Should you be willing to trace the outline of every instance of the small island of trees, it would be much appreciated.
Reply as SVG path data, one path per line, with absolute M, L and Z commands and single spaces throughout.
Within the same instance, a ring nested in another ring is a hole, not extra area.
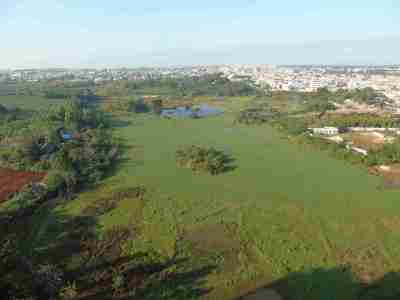
M 210 148 L 193 145 L 189 146 L 181 149 L 176 152 L 176 159 L 179 166 L 192 169 L 195 173 L 207 173 L 213 175 L 217 175 L 227 171 L 232 168 L 232 164 L 233 160 L 229 155 L 212 147 L 208 147 Z

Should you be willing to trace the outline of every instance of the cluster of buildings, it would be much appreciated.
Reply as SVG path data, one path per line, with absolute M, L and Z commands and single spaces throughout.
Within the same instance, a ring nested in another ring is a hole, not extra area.
M 200 66 L 195 67 L 176 67 L 144 68 L 128 69 L 130 68 L 107 69 L 36 69 L 14 70 L 0 70 L 0 81 L 19 81 L 36 82 L 50 80 L 62 80 L 71 82 L 90 81 L 98 83 L 107 81 L 126 80 L 136 80 L 153 79 L 169 77 L 172 78 L 186 76 L 200 76 L 211 73 L 215 73 L 212 67 Z
M 381 145 L 385 143 L 391 143 L 395 140 L 395 136 L 400 136 L 400 128 L 386 128 L 364 127 L 349 127 L 344 130 L 336 127 L 330 127 L 326 126 L 326 127 L 313 128 L 309 128 L 310 136 L 318 136 L 335 143 L 342 144 L 344 143 L 346 148 L 347 149 L 359 154 L 366 156 L 368 155 L 368 148 L 372 145 Z M 363 137 L 364 141 L 364 145 L 359 145 L 355 144 L 353 140 L 346 142 L 342 135 L 343 134 L 349 134 L 353 137 L 357 135 Z M 367 144 L 367 147 L 364 146 Z
M 267 87 L 273 90 L 309 92 L 324 88 L 332 90 L 345 89 L 360 89 L 369 87 L 384 94 L 391 99 L 400 101 L 400 66 L 283 66 L 261 65 L 215 65 L 210 66 L 163 67 L 151 68 L 138 68 L 132 69 L 128 68 L 110 69 L 52 69 L 10 70 L 0 71 L 0 81 L 36 81 L 56 79 L 71 81 L 90 81 L 99 82 L 118 80 L 140 80 L 154 78 L 192 76 L 192 77 L 218 73 L 232 81 L 248 81 L 263 87 Z
M 350 90 L 368 88 L 368 87 L 384 94 L 391 99 L 400 101 L 400 66 L 383 66 L 379 67 L 375 66 L 280 66 L 259 65 L 255 66 L 220 66 L 219 71 L 232 80 L 241 80 L 246 79 L 254 82 L 261 86 L 268 86 L 273 90 L 311 92 L 323 88 L 327 88 L 334 91 L 340 89 Z

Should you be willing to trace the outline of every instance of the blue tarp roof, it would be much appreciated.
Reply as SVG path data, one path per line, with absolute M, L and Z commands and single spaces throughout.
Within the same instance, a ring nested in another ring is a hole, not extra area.
M 62 136 L 63 139 L 66 140 L 71 140 L 73 138 L 72 134 L 68 133 L 63 133 Z

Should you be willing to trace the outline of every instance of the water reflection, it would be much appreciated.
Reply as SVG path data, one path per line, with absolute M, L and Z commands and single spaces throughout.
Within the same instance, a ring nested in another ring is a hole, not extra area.
M 206 104 L 203 104 L 199 106 L 187 107 L 179 107 L 172 109 L 165 109 L 163 110 L 161 115 L 165 117 L 184 117 L 201 118 L 211 116 L 219 115 L 223 113 L 224 111 L 222 108 L 212 107 Z

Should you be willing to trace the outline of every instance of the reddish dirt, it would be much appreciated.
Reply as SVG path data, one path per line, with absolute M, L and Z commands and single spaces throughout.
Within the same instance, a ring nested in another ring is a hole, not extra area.
M 354 146 L 369 150 L 378 150 L 382 148 L 385 142 L 384 138 L 379 137 L 371 133 L 357 133 L 352 135 L 352 141 Z
M 45 177 L 45 173 L 34 172 L 24 171 L 19 171 L 8 169 L 0 168 L 0 202 L 4 202 L 12 195 L 20 190 L 28 184 L 41 181 Z

